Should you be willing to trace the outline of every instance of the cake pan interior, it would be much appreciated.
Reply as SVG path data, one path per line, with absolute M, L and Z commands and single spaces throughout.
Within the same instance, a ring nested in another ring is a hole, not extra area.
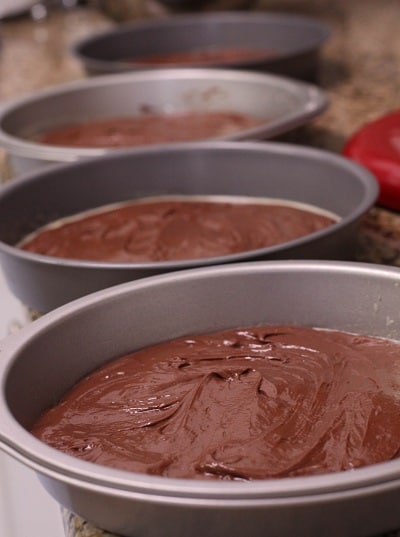
M 62 393 L 84 375 L 109 360 L 133 350 L 174 337 L 262 323 L 307 325 L 399 339 L 399 310 L 400 274 L 396 268 L 346 262 L 306 261 L 269 261 L 189 270 L 123 284 L 80 299 L 42 317 L 1 346 L 2 358 L 0 365 L 1 402 L 0 443 L 2 448 L 38 472 L 44 485 L 57 501 L 99 527 L 129 537 L 203 535 L 204 524 L 208 529 L 207 534 L 213 537 L 248 535 L 252 537 L 268 537 L 291 537 L 294 533 L 303 537 L 354 537 L 379 534 L 399 527 L 400 463 L 399 459 L 358 469 L 317 476 L 263 480 L 244 483 L 212 482 L 157 477 L 116 470 L 70 457 L 38 441 L 27 430 L 44 409 L 57 401 Z
M 126 281 L 159 273 L 205 265 L 261 259 L 286 258 L 353 259 L 358 221 L 374 202 L 377 195 L 376 180 L 362 167 L 341 157 L 324 151 L 286 144 L 246 142 L 206 142 L 135 151 L 122 151 L 106 156 L 61 166 L 56 166 L 9 183 L 0 192 L 0 259 L 8 284 L 15 295 L 26 305 L 44 313 L 68 301 L 97 290 Z M 55 258 L 23 251 L 15 246 L 27 235 L 46 223 L 89 209 L 116 202 L 145 197 L 176 194 L 187 195 L 232 195 L 280 199 L 309 204 L 338 215 L 339 220 L 331 226 L 303 237 L 273 246 L 229 255 L 191 260 L 133 263 L 93 262 Z
M 19 175 L 48 163 L 73 161 L 82 158 L 99 156 L 111 150 L 106 148 L 59 147 L 36 142 L 35 137 L 46 131 L 72 124 L 99 119 L 173 113 L 228 111 L 248 115 L 260 121 L 255 127 L 235 131 L 218 138 L 229 140 L 255 140 L 272 138 L 306 123 L 324 111 L 328 103 L 324 92 L 316 86 L 274 75 L 231 70 L 209 69 L 163 69 L 151 71 L 119 74 L 92 78 L 57 86 L 8 103 L 0 113 L 0 143 L 8 153 L 12 174 Z
M 318 61 L 320 49 L 331 33 L 327 25 L 315 18 L 294 14 L 251 12 L 215 12 L 190 15 L 176 15 L 155 20 L 139 21 L 121 24 L 110 30 L 87 37 L 76 43 L 71 52 L 81 61 L 88 74 L 95 75 L 155 67 L 169 67 L 164 62 L 147 65 L 139 60 L 146 56 L 182 53 L 202 50 L 235 49 L 253 49 L 262 52 L 257 58 L 222 60 L 195 62 L 199 66 L 228 67 L 251 70 L 264 71 L 310 80 L 315 80 L 318 70 Z M 191 66 L 188 61 L 180 66 Z

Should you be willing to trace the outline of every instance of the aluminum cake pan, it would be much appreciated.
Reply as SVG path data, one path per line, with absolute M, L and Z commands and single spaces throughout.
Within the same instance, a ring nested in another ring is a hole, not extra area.
M 328 103 L 324 92 L 316 86 L 274 75 L 231 70 L 209 69 L 163 69 L 159 70 L 111 75 L 67 83 L 8 102 L 0 111 L 0 144 L 8 153 L 12 175 L 19 175 L 49 163 L 66 162 L 106 154 L 114 149 L 58 147 L 35 142 L 33 138 L 41 132 L 73 123 L 111 117 L 195 111 L 232 111 L 250 115 L 260 120 L 260 124 L 253 128 L 241 130 L 219 138 L 225 140 L 253 140 L 268 139 L 287 132 L 310 121 L 324 111 Z
M 255 12 L 215 12 L 178 15 L 156 19 L 130 22 L 118 25 L 110 30 L 99 32 L 79 40 L 72 48 L 72 53 L 82 64 L 89 75 L 108 74 L 149 68 L 164 67 L 170 68 L 174 65 L 159 64 L 147 65 L 135 61 L 145 56 L 170 54 L 208 49 L 238 48 L 255 49 L 266 53 L 255 59 L 247 59 L 198 64 L 198 66 L 233 68 L 269 72 L 312 81 L 317 75 L 320 49 L 331 34 L 329 27 L 319 19 L 297 14 Z M 179 66 L 190 67 L 190 61 Z
M 359 219 L 375 202 L 378 190 L 377 182 L 369 172 L 354 162 L 326 151 L 287 144 L 247 142 L 205 142 L 134 151 L 122 151 L 102 157 L 65 165 L 52 167 L 8 183 L 0 190 L 0 262 L 10 289 L 25 305 L 43 313 L 85 294 L 116 284 L 165 272 L 205 265 L 261 259 L 288 258 L 353 259 Z M 23 251 L 15 246 L 28 234 L 48 222 L 98 206 L 143 197 L 175 194 L 192 195 L 229 195 L 284 199 L 313 205 L 337 215 L 341 219 L 327 228 L 297 239 L 269 247 L 223 256 L 184 261 L 128 263 L 94 262 L 55 258 Z
M 195 269 L 139 280 L 104 290 L 64 306 L 42 317 L 8 340 L 0 343 L 1 352 L 0 371 L 1 398 L 0 445 L 8 453 L 35 470 L 49 493 L 64 506 L 101 528 L 129 537 L 203 537 L 205 526 L 209 537 L 233 536 L 266 537 L 354 537 L 374 535 L 400 527 L 400 459 L 349 471 L 313 476 L 232 483 L 158 477 L 112 469 L 70 457 L 44 444 L 32 436 L 27 430 L 44 409 L 57 401 L 63 393 L 85 374 L 109 360 L 133 350 L 174 337 L 238 326 L 265 323 L 301 324 L 400 339 L 399 327 L 400 273 L 397 268 L 346 262 L 308 261 L 270 261 Z

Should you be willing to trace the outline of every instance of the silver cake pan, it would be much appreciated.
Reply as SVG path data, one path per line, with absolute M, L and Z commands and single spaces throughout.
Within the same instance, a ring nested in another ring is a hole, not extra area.
M 205 265 L 261 259 L 286 258 L 353 259 L 359 219 L 375 202 L 377 195 L 377 182 L 366 169 L 347 159 L 326 151 L 275 142 L 205 142 L 134 151 L 121 151 L 107 156 L 49 168 L 4 185 L 0 192 L 0 262 L 10 289 L 27 306 L 44 313 L 68 301 L 112 285 L 165 272 Z M 230 255 L 194 260 L 130 263 L 95 262 L 63 259 L 26 252 L 15 246 L 25 236 L 46 223 L 98 206 L 136 198 L 165 195 L 228 195 L 275 198 L 310 204 L 337 215 L 340 220 L 331 226 L 298 239 L 265 248 Z
M 30 324 L 10 339 L 0 342 L 0 412 L 0 445 L 3 450 L 37 472 L 43 485 L 55 500 L 97 527 L 128 537 L 217 537 L 361 537 L 365 537 L 400 528 L 400 458 L 352 470 L 321 475 L 245 482 L 215 482 L 152 476 L 113 469 L 74 458 L 44 444 L 28 432 L 43 410 L 57 402 L 63 393 L 86 374 L 109 360 L 139 348 L 179 336 L 263 323 L 288 323 L 343 330 L 400 340 L 400 272 L 397 268 L 348 262 L 289 260 L 237 264 L 188 270 L 139 280 L 106 289 L 63 306 Z
M 94 157 L 113 151 L 112 149 L 58 147 L 35 142 L 33 138 L 42 132 L 73 123 L 109 117 L 141 115 L 156 113 L 224 110 L 247 114 L 259 119 L 260 123 L 257 127 L 236 132 L 220 138 L 225 140 L 266 139 L 279 135 L 306 123 L 325 110 L 328 103 L 324 93 L 316 86 L 274 75 L 228 70 L 206 69 L 182 69 L 168 70 L 163 69 L 152 71 L 103 76 L 68 83 L 32 94 L 7 103 L 0 112 L 0 145 L 7 151 L 12 175 L 19 175 L 49 163 L 69 162 L 88 157 Z
M 72 53 L 82 64 L 89 75 L 107 74 L 146 68 L 144 64 L 137 61 L 146 56 L 186 52 L 212 48 L 244 48 L 265 51 L 265 54 L 256 59 L 237 60 L 216 62 L 211 65 L 205 62 L 202 66 L 225 67 L 250 70 L 265 71 L 308 80 L 314 80 L 317 74 L 320 49 L 331 34 L 328 26 L 317 18 L 296 14 L 241 11 L 243 12 L 223 12 L 188 14 L 120 24 L 110 30 L 103 31 L 82 39 L 73 46 Z M 159 63 L 147 68 L 169 67 Z

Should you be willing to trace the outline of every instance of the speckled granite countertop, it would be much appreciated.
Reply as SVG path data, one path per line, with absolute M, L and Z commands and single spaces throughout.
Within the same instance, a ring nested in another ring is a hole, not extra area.
M 304 13 L 316 16 L 329 23 L 334 33 L 322 50 L 319 83 L 325 90 L 330 100 L 330 108 L 311 124 L 281 138 L 285 141 L 306 144 L 340 152 L 344 142 L 354 131 L 364 123 L 400 107 L 400 39 L 399 22 L 400 8 L 399 0 L 259 0 L 258 9 Z M 79 38 L 109 27 L 114 23 L 92 8 L 83 7 L 70 11 L 53 11 L 46 20 L 34 22 L 24 18 L 9 20 L 0 25 L 2 42 L 0 50 L 0 100 L 21 96 L 35 90 L 71 80 L 82 78 L 84 74 L 79 64 L 69 53 L 69 46 Z M 375 207 L 367 215 L 362 224 L 359 250 L 356 255 L 358 260 L 400 265 L 400 214 Z M 66 537 L 109 537 L 108 533 L 97 529 L 67 512 L 63 512 Z M 0 173 L 4 163 L 4 153 L 0 153 Z M 393 532 L 391 536 L 400 537 L 400 532 Z

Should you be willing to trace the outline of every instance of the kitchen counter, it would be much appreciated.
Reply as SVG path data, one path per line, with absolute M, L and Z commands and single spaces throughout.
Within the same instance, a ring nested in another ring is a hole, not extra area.
M 324 88 L 330 101 L 329 109 L 310 124 L 281 137 L 282 141 L 305 144 L 340 153 L 346 139 L 361 125 L 395 109 L 400 108 L 400 61 L 399 0 L 291 0 L 259 0 L 256 9 L 263 9 L 311 14 L 327 22 L 332 28 L 332 36 L 322 49 L 320 68 L 317 82 Z M 32 21 L 25 17 L 6 20 L 0 25 L 2 44 L 0 51 L 0 101 L 24 95 L 32 91 L 84 77 L 84 72 L 77 60 L 69 52 L 70 46 L 77 40 L 92 33 L 111 27 L 115 22 L 91 7 L 81 7 L 71 10 L 54 9 L 45 20 Z M 400 266 L 400 214 L 376 206 L 365 216 L 360 229 L 358 250 L 355 254 L 358 260 Z M 66 537 L 109 537 L 108 533 L 97 529 L 67 512 L 63 512 Z M 5 176 L 6 163 L 5 154 L 0 152 L 0 175 Z M 392 536 L 400 537 L 400 532 L 393 532 Z

